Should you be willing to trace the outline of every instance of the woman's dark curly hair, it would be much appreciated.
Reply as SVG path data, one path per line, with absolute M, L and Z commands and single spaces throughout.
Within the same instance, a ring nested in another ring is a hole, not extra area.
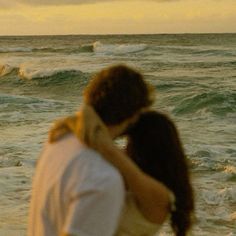
M 194 208 L 193 192 L 190 181 L 187 162 L 177 130 L 173 122 L 165 115 L 155 111 L 151 111 L 141 115 L 140 119 L 134 127 L 128 133 L 128 140 L 127 150 L 128 154 L 138 165 L 144 172 L 163 183 L 174 193 L 176 200 L 175 204 L 176 206 L 176 210 L 171 212 L 171 226 L 176 236 L 185 236 L 192 225 L 192 219 Z

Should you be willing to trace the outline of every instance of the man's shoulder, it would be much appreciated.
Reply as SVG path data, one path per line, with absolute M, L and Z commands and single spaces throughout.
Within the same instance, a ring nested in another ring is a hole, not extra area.
M 79 159 L 81 160 L 86 164 L 88 168 L 88 172 L 89 172 L 96 178 L 101 179 L 105 179 L 109 182 L 120 182 L 122 181 L 122 177 L 120 173 L 117 168 L 116 168 L 106 160 L 102 156 L 101 154 L 94 150 L 88 147 L 83 147 L 79 155 Z
M 56 145 L 59 147 L 55 148 L 62 150 L 62 145 L 67 149 L 66 151 L 70 156 L 70 163 L 67 167 L 67 172 L 73 172 L 77 175 L 81 177 L 81 175 L 86 176 L 87 180 L 93 180 L 94 183 L 99 182 L 99 183 L 103 182 L 108 185 L 111 184 L 123 184 L 123 180 L 121 175 L 119 171 L 111 164 L 104 159 L 100 153 L 93 149 L 81 143 L 77 138 L 77 137 L 71 134 L 64 138 L 61 142 Z M 63 158 L 69 158 L 68 156 Z
M 93 191 L 99 192 L 105 194 L 110 194 L 110 192 L 114 191 L 118 194 L 122 196 L 125 190 L 124 185 L 123 179 L 120 173 L 114 166 L 109 163 L 102 157 L 100 153 L 82 144 L 80 151 L 72 158 L 70 162 L 67 166 L 65 170 L 65 176 L 68 180 L 68 176 L 75 184 L 80 190 L 77 191 L 82 191 L 88 189 L 93 189 Z

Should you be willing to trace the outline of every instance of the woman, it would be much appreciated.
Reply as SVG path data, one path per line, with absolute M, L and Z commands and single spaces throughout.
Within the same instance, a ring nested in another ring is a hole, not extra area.
M 70 117 L 58 123 L 51 133 L 50 138 L 52 142 L 62 136 L 67 132 L 73 131 L 83 142 L 101 153 L 104 157 L 118 169 L 124 178 L 127 189 L 127 196 L 126 203 L 119 227 L 117 232 L 117 236 L 130 236 L 153 235 L 158 231 L 160 226 L 166 219 L 169 214 L 171 217 L 171 224 L 176 236 L 185 236 L 191 225 L 191 217 L 194 207 L 192 189 L 190 184 L 185 156 L 175 126 L 166 116 L 156 112 L 147 112 L 143 114 L 138 122 L 128 133 L 129 139 L 127 147 L 127 154 L 117 148 L 113 143 L 106 127 L 91 107 L 85 106 L 84 110 L 78 116 Z
M 171 213 L 171 225 L 176 236 L 185 236 L 192 223 L 192 217 L 194 208 L 193 193 L 189 178 L 187 162 L 180 140 L 177 130 L 173 122 L 165 115 L 154 111 L 151 111 L 143 114 L 136 125 L 129 133 L 129 140 L 127 148 L 127 154 L 145 173 L 160 181 L 172 191 L 175 197 L 175 208 Z

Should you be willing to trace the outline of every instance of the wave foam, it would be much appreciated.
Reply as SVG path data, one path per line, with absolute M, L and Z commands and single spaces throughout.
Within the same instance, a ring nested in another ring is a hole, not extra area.
M 67 53 L 71 54 L 95 52 L 98 53 L 124 54 L 129 53 L 133 53 L 141 51 L 147 49 L 147 45 L 145 44 L 102 44 L 101 42 L 97 41 L 95 43 L 91 44 L 85 44 L 74 47 L 36 47 L 32 48 L 28 47 L 24 47 L 4 48 L 0 48 L 0 53 L 14 53 L 23 52 L 27 53 L 28 52 L 57 53 Z
M 72 54 L 88 52 L 93 52 L 94 49 L 93 44 L 86 44 L 82 45 L 74 47 L 40 47 L 28 48 L 24 47 L 6 48 L 0 48 L 0 53 L 20 53 L 18 52 L 26 53 L 32 52 L 51 53 L 67 53 Z
M 42 70 L 37 68 L 30 68 L 23 66 L 21 66 L 18 73 L 19 77 L 23 79 L 29 79 L 38 78 L 47 77 L 52 75 L 61 71 L 61 69 L 46 69 L 46 68 Z
M 38 78 L 36 79 L 40 79 L 52 77 L 59 75 L 63 76 L 61 77 L 73 76 L 77 75 L 80 76 L 84 73 L 79 70 L 72 69 L 66 68 L 68 69 L 63 68 L 45 69 L 37 69 L 24 67 L 20 67 L 19 70 L 18 74 L 20 78 L 25 79 L 32 80 Z
M 16 52 L 32 52 L 32 48 L 20 47 L 14 47 L 10 48 L 0 48 L 0 53 L 7 53 L 11 52 L 9 53 Z
M 81 71 L 73 68 L 67 67 L 63 67 L 49 68 L 45 68 L 45 66 L 40 65 L 22 64 L 18 66 L 12 66 L 8 64 L 0 64 L 0 77 L 8 76 L 9 75 L 13 73 L 20 77 L 18 78 L 31 80 L 37 78 L 41 78 L 53 76 L 60 73 L 63 74 L 71 74 L 75 75 L 76 74 L 81 75 L 82 73 Z
M 133 53 L 145 50 L 146 48 L 147 50 L 147 45 L 145 44 L 106 44 L 106 45 L 101 43 L 98 41 L 93 44 L 94 52 L 98 53 L 113 54 L 120 54 Z
M 230 188 L 226 188 L 219 191 L 220 192 L 215 192 L 209 191 L 207 190 L 203 192 L 203 198 L 205 202 L 209 205 L 222 205 L 226 202 L 225 201 L 229 202 L 236 203 L 236 189 L 235 189 L 231 187 Z

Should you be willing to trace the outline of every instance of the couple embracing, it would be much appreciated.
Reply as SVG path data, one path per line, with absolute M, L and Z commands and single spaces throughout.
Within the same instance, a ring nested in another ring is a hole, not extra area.
M 58 121 L 49 133 L 49 139 L 38 162 L 33 182 L 28 232 L 28 236 L 152 236 L 156 234 L 165 220 L 169 219 L 175 236 L 186 236 L 192 223 L 192 215 L 194 208 L 193 195 L 185 155 L 175 125 L 166 115 L 148 109 L 152 102 L 152 92 L 140 73 L 124 65 L 118 65 L 100 71 L 91 81 L 84 92 L 84 107 L 75 115 Z M 113 140 L 124 134 L 127 138 L 127 144 L 123 150 L 115 145 Z

